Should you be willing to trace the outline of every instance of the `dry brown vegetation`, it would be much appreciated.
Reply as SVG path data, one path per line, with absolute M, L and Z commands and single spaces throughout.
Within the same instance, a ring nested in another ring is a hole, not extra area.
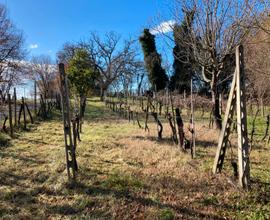
M 103 104 L 95 100 L 91 100 L 88 107 L 82 135 L 82 142 L 79 143 L 77 156 L 79 171 L 76 184 L 68 184 L 65 163 L 62 123 L 59 117 L 54 120 L 43 122 L 32 127 L 30 132 L 21 133 L 17 139 L 9 140 L 8 146 L 0 146 L 0 218 L 5 219 L 131 219 L 270 219 L 270 199 L 269 169 L 270 163 L 268 154 L 269 146 L 259 144 L 254 147 L 251 156 L 251 172 L 252 188 L 250 192 L 242 191 L 235 182 L 231 166 L 231 149 L 235 158 L 237 148 L 229 148 L 223 174 L 214 176 L 211 172 L 216 146 L 217 135 L 216 131 L 210 129 L 203 118 L 196 123 L 197 137 L 197 154 L 196 159 L 191 159 L 189 154 L 183 153 L 171 140 L 169 126 L 164 124 L 164 140 L 157 140 L 156 124 L 149 123 L 150 132 L 139 129 L 137 125 L 120 118 L 116 114 L 105 108 Z

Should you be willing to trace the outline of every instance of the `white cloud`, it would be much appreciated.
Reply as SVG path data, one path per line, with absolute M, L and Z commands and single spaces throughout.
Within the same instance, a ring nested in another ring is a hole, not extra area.
M 168 20 L 170 21 L 166 21 L 161 23 L 157 26 L 151 29 L 150 32 L 151 34 L 155 35 L 165 33 L 171 32 L 173 29 L 173 27 L 176 23 L 176 21 L 172 20 Z
M 29 47 L 31 49 L 37 49 L 38 48 L 38 44 L 30 44 Z

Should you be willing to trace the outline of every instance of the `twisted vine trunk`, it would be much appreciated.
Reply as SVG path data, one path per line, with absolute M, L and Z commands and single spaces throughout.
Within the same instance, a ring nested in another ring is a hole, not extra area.
M 152 116 L 153 116 L 158 126 L 158 137 L 161 141 L 162 137 L 163 127 L 161 122 L 158 118 L 158 113 L 156 112 L 152 112 Z
M 85 114 L 86 104 L 86 98 L 83 94 L 81 97 L 80 95 L 80 107 L 79 112 L 80 110 L 79 115 L 79 122 L 80 120 L 79 126 L 80 124 L 79 128 L 79 131 L 82 132 L 82 128 L 83 120 Z

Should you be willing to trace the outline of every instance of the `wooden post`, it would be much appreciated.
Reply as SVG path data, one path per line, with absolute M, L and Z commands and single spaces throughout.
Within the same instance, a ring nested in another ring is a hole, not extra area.
M 34 85 L 34 107 L 35 117 L 37 117 L 37 83 L 35 80 Z
M 12 95 L 8 94 L 8 102 L 9 116 L 9 122 L 10 132 L 10 136 L 13 137 L 13 131 L 12 116 L 12 111 L 11 100 L 11 96 Z
M 146 110 L 145 125 L 145 132 L 147 129 L 149 133 L 148 121 L 149 113 L 150 98 L 150 96 L 148 93 L 147 98 L 147 105 Z
M 236 50 L 236 66 L 237 82 L 236 80 L 237 88 L 237 120 L 238 142 L 238 156 L 239 176 L 239 180 L 240 186 L 244 188 L 248 188 L 250 184 L 250 179 L 249 156 L 249 148 L 248 143 L 247 126 L 246 107 L 245 86 L 244 59 L 243 46 L 239 46 Z
M 231 132 L 231 126 L 233 119 L 233 115 L 235 107 L 237 111 L 237 122 L 238 144 L 238 162 L 239 174 L 238 172 L 239 182 L 240 186 L 244 188 L 249 188 L 250 184 L 250 178 L 249 155 L 248 137 L 247 130 L 247 118 L 246 111 L 245 88 L 245 83 L 243 49 L 242 45 L 236 48 L 236 67 L 234 77 L 232 83 L 225 116 L 222 128 L 219 139 L 218 146 L 213 168 L 213 173 L 220 172 L 222 168 L 223 163 L 227 146 L 228 139 Z
M 74 120 L 72 120 L 72 128 L 73 138 L 74 150 L 76 150 L 77 144 L 77 138 L 79 134 L 79 127 L 76 126 L 78 126 L 76 120 L 76 116 Z M 74 165 L 75 171 L 78 171 L 78 167 L 76 159 L 76 156 L 75 158 L 75 162 L 74 160 L 75 167 Z
M 25 131 L 27 127 L 26 126 L 26 118 L 25 105 L 25 101 L 23 96 L 22 99 L 22 109 L 23 113 L 24 127 Z
M 176 119 L 174 111 L 174 105 L 171 91 L 169 94 L 170 96 L 171 109 L 172 113 L 173 122 L 173 126 L 176 127 Z
M 40 94 L 40 110 L 41 116 L 43 119 L 47 118 L 46 109 L 46 103 L 44 101 L 42 94 Z
M 20 119 L 21 121 L 21 116 L 23 109 L 23 104 L 21 103 L 19 112 L 18 117 L 18 125 L 21 125 Z
M 14 97 L 13 95 L 14 101 L 14 126 L 17 126 L 18 125 L 17 120 L 17 98 L 16 93 L 16 89 L 14 86 Z
M 29 115 L 31 123 L 32 125 L 34 123 L 32 115 L 30 110 L 26 102 L 24 103 L 27 111 Z
M 191 126 L 192 140 L 191 153 L 191 157 L 194 158 L 195 158 L 196 152 L 195 137 L 195 132 L 194 117 L 194 112 L 193 97 L 193 81 L 191 76 L 191 124 L 192 128 Z
M 76 178 L 76 159 L 75 148 L 73 144 L 71 128 L 70 111 L 70 103 L 68 93 L 68 87 L 67 80 L 63 63 L 59 63 L 59 70 L 61 86 L 61 90 L 62 110 L 63 121 L 64 133 L 65 148 L 66 158 L 66 162 L 68 178 L 70 181 L 70 179 L 75 180 Z M 72 171 L 72 177 L 71 175 L 70 168 Z
M 213 171 L 214 174 L 221 172 L 226 152 L 228 142 L 230 133 L 231 131 L 231 127 L 233 120 L 233 115 L 235 110 L 236 98 L 236 74 L 234 74 L 233 80 L 231 86 L 231 88 L 227 104 L 227 106 L 223 123 L 222 129 L 220 133 L 218 144 L 218 146 L 214 162 Z

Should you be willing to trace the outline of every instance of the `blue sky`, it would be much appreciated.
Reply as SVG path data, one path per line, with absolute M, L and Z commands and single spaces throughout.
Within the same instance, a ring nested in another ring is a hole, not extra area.
M 48 54 L 54 58 L 56 53 L 66 41 L 77 41 L 86 37 L 90 31 L 96 31 L 102 33 L 110 31 L 116 31 L 124 37 L 133 36 L 138 36 L 144 27 L 147 27 L 156 16 L 161 12 L 165 15 L 169 0 L 75 0 L 0 0 L 0 3 L 7 5 L 10 18 L 16 25 L 20 29 L 24 31 L 26 42 L 26 46 L 30 51 L 29 55 Z

